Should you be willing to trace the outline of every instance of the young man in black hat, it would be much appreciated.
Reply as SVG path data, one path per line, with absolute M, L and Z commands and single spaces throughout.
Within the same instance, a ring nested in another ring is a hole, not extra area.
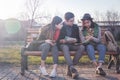
M 79 30 L 78 26 L 74 24 L 74 14 L 70 12 L 67 12 L 65 15 L 65 20 L 63 24 L 63 27 L 61 31 L 60 38 L 60 43 L 61 43 L 60 47 L 64 54 L 65 59 L 68 65 L 68 68 L 67 75 L 73 77 L 71 78 L 76 78 L 78 77 L 78 73 L 76 69 L 75 69 L 73 65 L 77 64 L 79 61 L 80 57 L 81 57 L 84 50 L 84 46 L 79 44 L 80 42 Z M 70 54 L 70 50 L 75 51 L 76 51 L 76 53 L 72 61 Z

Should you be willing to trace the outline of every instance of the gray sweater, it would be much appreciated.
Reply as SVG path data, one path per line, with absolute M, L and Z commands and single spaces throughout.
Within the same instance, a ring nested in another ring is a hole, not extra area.
M 93 37 L 93 42 L 99 43 L 100 41 L 101 43 L 101 28 L 100 27 L 98 28 L 99 30 L 97 39 L 96 37 Z M 85 38 L 83 34 L 82 29 L 80 29 L 80 38 L 82 43 L 88 42 L 85 40 Z

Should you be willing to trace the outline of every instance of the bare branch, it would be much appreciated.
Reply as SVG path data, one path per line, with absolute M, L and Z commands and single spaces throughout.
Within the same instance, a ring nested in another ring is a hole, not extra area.
M 39 15 L 39 12 L 37 10 L 39 9 L 43 2 L 42 0 L 27 0 L 26 5 L 27 11 L 30 17 L 31 21 L 30 24 L 31 22 L 31 27 L 34 20 L 34 18 L 35 18 L 38 13 Z

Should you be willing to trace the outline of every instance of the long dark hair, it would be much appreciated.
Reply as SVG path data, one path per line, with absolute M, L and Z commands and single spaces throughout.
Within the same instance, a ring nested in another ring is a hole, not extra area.
M 90 28 L 94 28 L 96 26 L 94 25 L 98 25 L 92 20 L 94 19 L 86 19 L 88 20 L 92 21 L 91 22 Z M 87 27 L 83 26 L 83 30 Z M 84 22 L 86 20 L 81 20 Z
M 94 20 L 89 20 L 91 21 L 91 25 L 90 28 L 94 28 L 96 23 L 94 22 L 92 21 Z
M 56 16 L 54 17 L 53 18 L 51 23 L 51 27 L 54 31 L 55 27 L 55 25 L 57 25 L 61 23 L 62 22 L 62 18 L 58 17 L 60 16 Z

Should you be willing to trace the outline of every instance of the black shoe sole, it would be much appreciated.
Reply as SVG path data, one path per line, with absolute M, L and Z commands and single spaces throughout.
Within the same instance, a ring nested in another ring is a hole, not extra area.
M 118 73 L 116 74 L 120 74 L 120 70 L 118 70 L 114 72 Z
M 98 71 L 95 72 L 95 73 L 101 76 L 106 76 L 106 74 L 102 74 L 98 73 Z
M 72 73 L 72 79 L 77 79 L 79 77 L 78 73 Z
M 68 73 L 67 72 L 67 76 L 73 77 L 72 76 L 72 74 Z
M 67 71 L 67 76 L 71 77 L 73 79 L 77 79 L 79 77 L 78 73 L 68 73 Z

